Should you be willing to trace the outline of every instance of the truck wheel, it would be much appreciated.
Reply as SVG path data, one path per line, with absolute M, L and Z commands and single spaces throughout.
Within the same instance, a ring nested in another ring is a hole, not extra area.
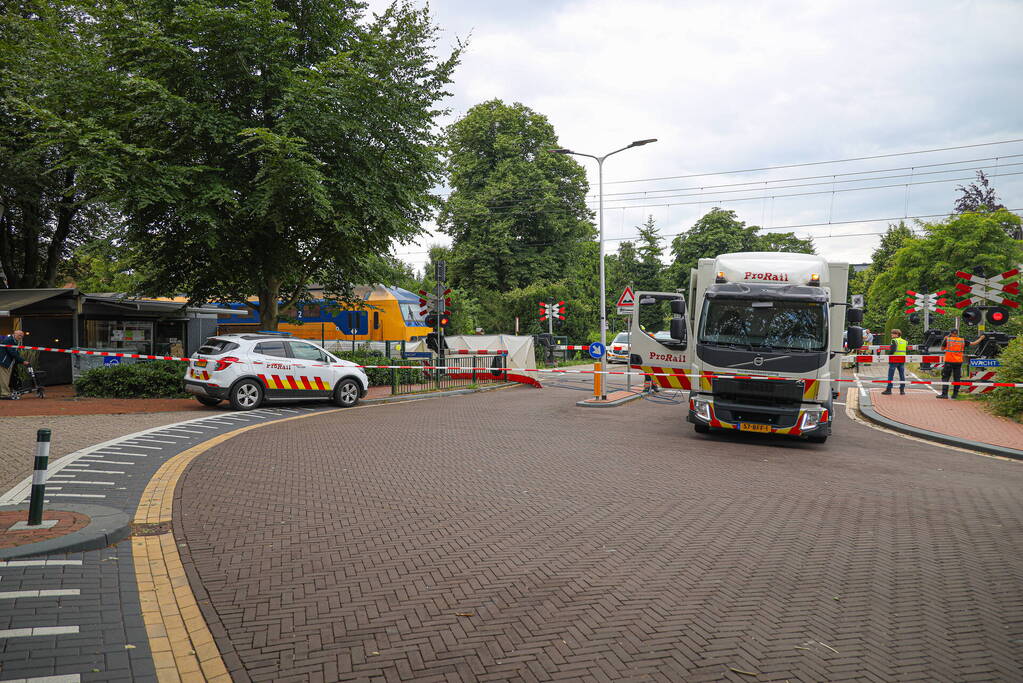
M 257 408 L 261 403 L 263 399 L 263 392 L 261 386 L 253 380 L 242 380 L 232 387 L 230 394 L 230 404 L 233 409 L 238 410 L 251 410 Z
M 222 399 L 215 398 L 211 397 L 201 396 L 195 396 L 196 400 L 202 405 L 211 407 L 219 405 L 222 401 Z
M 357 404 L 359 400 L 360 387 L 357 381 L 353 379 L 343 379 L 336 387 L 332 397 L 333 404 L 343 407 L 351 407 Z
M 818 444 L 822 444 L 826 442 L 828 438 L 828 435 L 817 435 L 815 436 L 808 436 L 807 439 L 808 442 Z
M 709 433 L 710 429 L 708 425 L 700 423 L 694 423 L 694 431 L 699 434 L 705 434 Z

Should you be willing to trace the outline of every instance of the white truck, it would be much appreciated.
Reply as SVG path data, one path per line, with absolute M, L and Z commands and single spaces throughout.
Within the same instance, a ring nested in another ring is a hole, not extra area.
M 830 436 L 837 385 L 830 380 L 840 377 L 846 322 L 859 323 L 863 311 L 847 309 L 849 264 L 828 261 L 817 255 L 767 252 L 744 252 L 703 259 L 691 273 L 688 298 L 679 293 L 638 292 L 632 327 L 632 367 L 654 374 L 657 385 L 690 390 L 688 419 L 701 434 L 714 429 L 793 435 L 821 444 Z M 668 299 L 672 314 L 669 344 L 659 342 L 639 329 L 639 308 Z M 855 325 L 848 328 L 848 346 L 859 347 L 863 331 Z

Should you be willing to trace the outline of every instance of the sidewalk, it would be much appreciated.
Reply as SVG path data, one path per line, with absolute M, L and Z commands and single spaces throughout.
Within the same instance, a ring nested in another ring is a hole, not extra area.
M 863 385 L 869 395 L 860 401 L 861 412 L 869 419 L 904 432 L 942 442 L 1010 457 L 1023 458 L 1023 424 L 990 414 L 979 401 L 966 399 L 952 400 L 939 400 L 935 398 L 940 387 L 932 389 L 927 386 L 909 384 L 906 395 L 900 395 L 897 390 L 891 395 L 882 394 L 885 385 Z M 865 379 L 886 378 L 886 369 L 861 365 L 860 377 Z M 907 373 L 907 380 L 915 379 L 911 373 Z

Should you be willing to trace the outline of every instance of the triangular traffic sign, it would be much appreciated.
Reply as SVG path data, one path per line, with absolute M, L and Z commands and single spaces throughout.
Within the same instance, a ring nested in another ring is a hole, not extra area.
M 635 306 L 635 299 L 633 291 L 630 286 L 626 286 L 616 305 L 619 307 L 626 306 Z

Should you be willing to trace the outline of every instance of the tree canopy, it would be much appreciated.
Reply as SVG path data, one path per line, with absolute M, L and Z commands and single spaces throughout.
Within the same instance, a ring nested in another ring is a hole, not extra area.
M 519 103 L 509 105 L 497 99 L 478 104 L 448 128 L 446 140 L 447 169 L 451 194 L 444 203 L 439 219 L 440 229 L 452 237 L 450 276 L 454 285 L 473 291 L 509 291 L 542 280 L 559 280 L 579 243 L 593 238 L 595 233 L 584 198 L 588 187 L 583 168 L 571 158 L 548 152 L 558 146 L 557 135 L 546 117 Z
M 461 48 L 439 62 L 432 55 L 437 36 L 427 11 L 399 1 L 374 19 L 366 18 L 364 4 L 353 0 L 329 0 L 313 3 L 260 0 L 227 4 L 213 0 L 140 0 L 128 8 L 118 3 L 105 4 L 96 10 L 96 30 L 108 47 L 111 69 L 147 95 L 145 103 L 132 110 L 131 139 L 149 143 L 155 164 L 175 176 L 159 195 L 128 191 L 124 205 L 131 243 L 146 261 L 140 285 L 148 295 L 186 291 L 193 301 L 242 301 L 257 295 L 262 323 L 273 330 L 280 311 L 303 299 L 309 282 L 318 281 L 332 294 L 343 298 L 351 284 L 370 280 L 379 263 L 372 259 L 419 232 L 437 202 L 429 193 L 440 175 L 434 120 Z

